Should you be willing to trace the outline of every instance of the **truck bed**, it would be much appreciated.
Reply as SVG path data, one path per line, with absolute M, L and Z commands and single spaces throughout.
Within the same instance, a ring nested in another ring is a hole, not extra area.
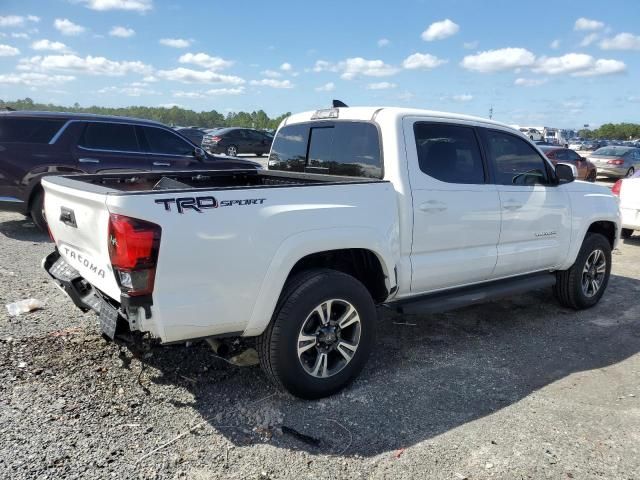
M 376 179 L 317 174 L 247 169 L 249 170 L 227 170 L 167 172 L 135 172 L 86 175 L 72 175 L 57 177 L 56 183 L 63 185 L 68 184 L 64 179 L 87 184 L 84 188 L 88 191 L 104 193 L 104 188 L 109 189 L 111 194 L 156 192 L 161 191 L 167 193 L 206 190 L 222 190 L 320 185 L 332 185 L 348 183 L 352 184 L 382 182 Z M 89 185 L 97 187 L 92 189 Z

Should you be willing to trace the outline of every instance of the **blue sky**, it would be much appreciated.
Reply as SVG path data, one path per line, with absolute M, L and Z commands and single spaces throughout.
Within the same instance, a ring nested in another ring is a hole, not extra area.
M 493 106 L 494 118 L 511 124 L 568 127 L 625 121 L 640 122 L 640 2 L 627 0 L 530 2 L 507 0 L 397 0 L 393 3 L 378 1 L 249 1 L 77 0 L 3 0 L 0 9 L 0 99 L 9 100 L 28 96 L 39 102 L 110 106 L 175 104 L 196 110 L 247 111 L 263 108 L 269 115 L 319 108 L 338 98 L 351 105 L 396 105 L 486 115 Z

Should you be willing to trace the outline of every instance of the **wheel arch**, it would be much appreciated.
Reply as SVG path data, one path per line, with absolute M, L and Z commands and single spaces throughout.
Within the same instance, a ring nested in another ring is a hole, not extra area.
M 262 282 L 251 316 L 243 334 L 245 336 L 253 336 L 261 334 L 270 322 L 278 300 L 288 279 L 293 275 L 312 268 L 330 268 L 353 276 L 363 283 L 372 295 L 376 303 L 381 303 L 396 291 L 397 285 L 395 266 L 396 262 L 391 249 L 382 239 L 378 240 L 374 229 L 353 227 L 333 230 L 322 240 L 323 248 L 314 248 L 317 243 L 318 231 L 304 232 L 290 237 L 280 246 L 269 267 Z

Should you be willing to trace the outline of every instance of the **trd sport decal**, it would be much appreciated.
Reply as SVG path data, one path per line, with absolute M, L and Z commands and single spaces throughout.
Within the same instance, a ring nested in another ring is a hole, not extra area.
M 187 210 L 193 210 L 199 213 L 203 213 L 203 210 L 221 207 L 242 206 L 263 204 L 266 198 L 259 198 L 235 200 L 221 200 L 219 203 L 213 196 L 202 196 L 198 197 L 186 197 L 172 198 L 156 199 L 154 203 L 164 205 L 165 211 L 172 211 L 171 205 L 175 205 L 177 212 L 182 214 Z

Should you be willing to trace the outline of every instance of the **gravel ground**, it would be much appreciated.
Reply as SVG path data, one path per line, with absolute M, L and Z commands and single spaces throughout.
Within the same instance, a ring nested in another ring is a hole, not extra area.
M 44 309 L 11 319 L 2 308 L 0 328 L 0 478 L 22 479 L 43 478 L 170 478 L 208 479 L 217 478 L 381 478 L 481 479 L 485 478 L 640 479 L 640 236 L 627 240 L 615 254 L 611 284 L 600 305 L 588 311 L 576 312 L 559 307 L 547 290 L 502 301 L 439 315 L 395 317 L 387 315 L 379 320 L 377 348 L 364 372 L 352 386 L 337 396 L 314 402 L 301 401 L 274 391 L 257 367 L 239 368 L 217 359 L 204 343 L 186 346 L 120 345 L 106 342 L 98 335 L 95 315 L 80 313 L 46 278 L 39 261 L 53 246 L 19 215 L 0 213 L 0 302 L 5 303 L 31 297 L 45 301 Z

